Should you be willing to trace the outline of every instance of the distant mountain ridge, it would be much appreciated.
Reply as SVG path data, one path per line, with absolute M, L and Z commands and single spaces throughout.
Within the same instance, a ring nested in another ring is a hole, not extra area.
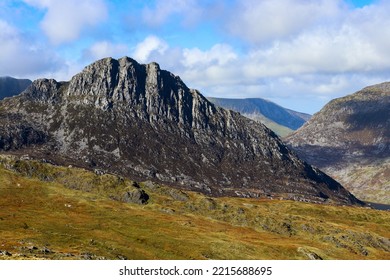
M 20 95 L 0 101 L 0 150 L 10 153 L 30 156 L 63 165 L 74 165 L 116 174 L 140 181 L 150 180 L 183 189 L 192 190 L 215 196 L 267 197 L 324 203 L 349 204 L 363 204 L 338 183 L 323 173 L 304 162 L 286 147 L 274 133 L 261 124 L 246 118 L 237 113 L 217 107 L 195 90 L 188 88 L 179 77 L 161 69 L 157 63 L 141 64 L 130 58 L 124 57 L 118 60 L 107 57 L 88 66 L 68 82 L 60 82 L 50 79 L 38 79 Z
M 18 79 L 10 77 L 6 76 L 8 77 L 0 77 L 0 100 L 5 98 L 7 97 L 11 97 L 20 93 L 26 89 L 32 82 L 31 80 L 27 79 Z
M 380 84 L 367 87 L 351 95 L 333 100 L 328 104 L 301 128 L 286 139 L 288 144 L 310 163 L 315 165 L 334 177 L 360 198 L 370 201 L 390 204 L 390 82 Z
M 239 112 L 243 115 L 250 118 L 261 122 L 281 136 L 286 136 L 303 125 L 306 121 L 310 119 L 311 115 L 294 111 L 289 109 L 284 108 L 270 101 L 260 98 L 232 99 L 208 97 L 209 100 L 218 106 L 235 111 Z

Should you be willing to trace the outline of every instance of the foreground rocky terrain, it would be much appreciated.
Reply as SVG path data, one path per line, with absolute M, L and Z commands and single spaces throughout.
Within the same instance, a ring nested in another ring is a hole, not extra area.
M 110 58 L 103 59 L 88 66 L 68 82 L 61 82 L 45 79 L 37 80 L 19 96 L 3 100 L 0 104 L 0 150 L 19 155 L 28 154 L 30 158 L 43 159 L 57 164 L 78 166 L 93 169 L 97 172 L 118 174 L 136 180 L 150 180 L 183 189 L 199 191 L 214 196 L 264 197 L 324 203 L 347 204 L 362 204 L 358 200 L 335 181 L 317 169 L 305 163 L 286 147 L 274 133 L 261 124 L 250 120 L 238 114 L 215 106 L 195 90 L 190 89 L 176 76 L 159 68 L 157 63 L 142 65 L 127 57 L 117 60 Z
M 285 139 L 288 143 L 302 157 L 328 174 L 335 178 L 359 198 L 368 201 L 390 204 L 390 82 L 367 87 L 351 95 L 331 101 L 320 112 L 316 114 L 300 129 Z
M 284 108 L 274 103 L 264 99 L 258 98 L 237 99 L 217 98 L 210 98 L 207 99 L 217 105 L 230 110 L 236 111 L 249 118 L 261 122 L 280 136 L 284 137 L 301 127 L 304 123 L 310 119 L 311 115 L 294 111 L 289 109 Z
M 71 166 L 63 167 L 9 155 L 0 157 L 0 260 L 19 259 L 185 259 L 245 259 L 379 259 L 388 260 L 390 256 L 390 212 L 374 210 L 363 207 L 326 205 L 292 201 L 230 197 L 209 197 L 198 192 L 184 191 L 147 181 L 138 183 L 113 174 L 100 174 Z

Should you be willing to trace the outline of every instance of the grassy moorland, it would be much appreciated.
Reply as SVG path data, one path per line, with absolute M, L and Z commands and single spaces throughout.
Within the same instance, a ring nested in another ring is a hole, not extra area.
M 234 198 L 212 198 L 193 192 L 186 192 L 148 182 L 136 183 L 115 175 L 105 174 L 98 175 L 93 172 L 73 167 L 61 167 L 30 160 L 21 161 L 9 156 L 0 156 L 0 259 L 320 259 L 390 259 L 390 212 L 364 208 L 311 204 L 301 202 Z

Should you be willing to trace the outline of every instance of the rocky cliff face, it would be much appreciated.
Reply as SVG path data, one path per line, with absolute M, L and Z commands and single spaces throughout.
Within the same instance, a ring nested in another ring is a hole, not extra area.
M 390 204 L 390 82 L 367 87 L 351 95 L 331 101 L 304 126 L 285 140 L 305 159 L 339 180 L 343 185 L 362 199 Z
M 118 174 L 137 180 L 151 180 L 216 196 L 228 195 L 247 197 L 273 197 L 315 202 L 328 202 L 342 204 L 359 204 L 360 202 L 339 184 L 321 172 L 302 161 L 283 144 L 275 134 L 262 125 L 233 112 L 216 107 L 195 90 L 190 89 L 176 76 L 159 68 L 157 63 L 142 65 L 127 57 L 118 60 L 107 58 L 91 64 L 69 81 L 60 83 L 53 80 L 36 80 L 22 95 L 0 102 L 0 148 L 11 153 L 28 154 L 36 158 L 44 158 L 59 164 L 71 164 Z

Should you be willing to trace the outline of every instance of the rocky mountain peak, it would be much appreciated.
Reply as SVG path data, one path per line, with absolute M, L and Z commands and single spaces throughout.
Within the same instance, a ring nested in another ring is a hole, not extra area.
M 146 118 L 152 121 L 156 121 L 162 117 L 183 124 L 196 125 L 193 117 L 193 113 L 206 115 L 205 109 L 209 113 L 215 111 L 214 105 L 213 105 L 195 91 L 190 91 L 180 78 L 166 71 L 160 69 L 158 63 L 153 63 L 142 65 L 128 57 L 124 57 L 118 60 L 107 58 L 98 61 L 86 67 L 83 71 L 72 78 L 66 91 L 64 94 L 69 97 L 67 101 L 77 104 L 93 105 L 97 108 L 106 110 L 115 107 L 127 108 L 135 115 L 141 118 Z
M 35 102 L 44 103 L 50 104 L 60 102 L 61 98 L 61 95 L 59 90 L 62 84 L 53 79 L 38 79 L 33 82 L 26 90 L 24 93 L 25 97 Z
M 118 174 L 137 180 L 150 180 L 186 189 L 200 191 L 214 196 L 227 195 L 250 197 L 274 197 L 307 201 L 351 204 L 360 203 L 334 180 L 302 161 L 283 144 L 277 136 L 264 126 L 239 114 L 216 107 L 195 90 L 189 89 L 178 76 L 161 69 L 157 63 L 141 64 L 130 58 L 126 57 L 117 60 L 107 57 L 88 66 L 68 82 L 57 82 L 53 80 L 38 80 L 19 97 L 1 102 L 0 106 L 5 114 L 0 116 L 0 138 L 9 134 L 8 128 L 10 119 L 18 120 L 15 125 L 22 130 L 27 127 L 42 136 L 29 146 L 29 141 L 20 141 L 22 145 L 12 145 L 18 137 L 6 138 L 5 149 L 13 153 L 27 153 L 35 157 L 49 159 L 54 162 L 81 166 L 87 168 L 98 168 L 106 172 Z

